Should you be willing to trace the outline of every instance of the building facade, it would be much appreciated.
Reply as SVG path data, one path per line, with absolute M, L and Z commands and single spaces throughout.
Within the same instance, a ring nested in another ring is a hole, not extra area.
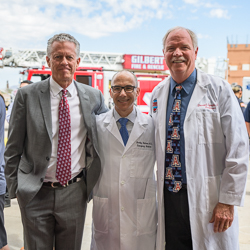
M 230 84 L 235 83 L 242 86 L 243 84 L 243 77 L 250 77 L 250 44 L 227 44 L 227 48 L 228 54 L 227 52 L 228 64 L 228 81 Z

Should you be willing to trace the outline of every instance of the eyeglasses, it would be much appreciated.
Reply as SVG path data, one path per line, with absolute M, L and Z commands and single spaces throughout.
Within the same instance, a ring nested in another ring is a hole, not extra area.
M 123 87 L 121 86 L 111 86 L 111 88 L 114 94 L 115 93 L 120 93 L 122 90 L 123 88 L 125 92 L 128 93 L 132 93 L 136 87 L 131 85 L 127 85 Z

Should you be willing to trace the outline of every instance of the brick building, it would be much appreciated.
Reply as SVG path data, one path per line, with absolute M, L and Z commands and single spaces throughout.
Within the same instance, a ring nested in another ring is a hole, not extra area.
M 238 84 L 242 86 L 242 83 L 243 77 L 250 77 L 250 44 L 228 44 L 227 47 L 228 52 L 227 55 L 228 60 L 229 58 L 228 64 L 229 68 L 228 69 L 228 82 L 231 84 L 236 82 Z

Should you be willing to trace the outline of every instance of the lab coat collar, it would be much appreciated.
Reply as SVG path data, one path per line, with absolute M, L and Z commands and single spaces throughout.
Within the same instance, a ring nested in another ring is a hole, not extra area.
M 206 93 L 207 91 L 208 85 L 211 85 L 211 82 L 207 74 L 203 73 L 201 70 L 197 69 L 197 82 L 190 100 L 187 110 L 185 120 L 187 120 L 191 114 L 195 109 L 202 99 Z
M 124 153 L 125 154 L 126 152 L 134 143 L 141 135 L 146 129 L 148 124 L 147 117 L 146 117 L 141 113 L 137 107 L 134 107 L 136 110 L 137 115 L 132 130 L 125 148 Z M 119 131 L 114 117 L 113 114 L 114 108 L 113 108 L 108 112 L 106 114 L 106 118 L 105 116 L 104 123 L 106 124 L 106 128 L 111 132 L 122 145 L 124 145 Z

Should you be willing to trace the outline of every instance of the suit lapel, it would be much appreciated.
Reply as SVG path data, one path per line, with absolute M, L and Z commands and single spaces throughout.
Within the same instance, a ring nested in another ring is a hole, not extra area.
M 77 83 L 79 82 L 74 81 L 75 84 L 79 95 L 79 97 L 81 108 L 83 115 L 83 121 L 87 129 L 90 134 L 89 134 L 92 139 L 92 125 L 91 110 L 90 101 L 89 97 L 86 92 L 84 88 L 83 84 Z
M 51 109 L 50 90 L 49 79 L 46 81 L 38 84 L 42 85 L 40 87 L 40 89 L 39 96 L 41 108 L 43 115 L 45 124 L 49 137 L 52 143 L 52 126 Z

